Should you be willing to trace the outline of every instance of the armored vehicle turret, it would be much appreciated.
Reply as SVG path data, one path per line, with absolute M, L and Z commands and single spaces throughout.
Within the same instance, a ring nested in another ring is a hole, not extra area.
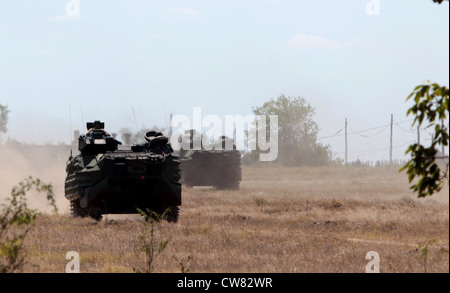
M 144 211 L 148 209 L 160 214 L 166 212 L 166 221 L 175 222 L 179 219 L 179 207 L 181 203 L 181 174 L 179 157 L 174 154 L 167 137 L 159 133 L 148 132 L 145 138 L 147 142 L 141 145 L 134 145 L 130 149 L 118 150 L 118 145 L 122 144 L 103 130 L 104 123 L 95 127 L 93 123 L 87 123 L 88 132 L 84 135 L 80 135 L 78 147 L 80 153 L 74 157 L 70 156 L 66 166 L 65 196 L 71 203 L 71 214 L 76 217 L 83 217 L 88 215 L 96 219 L 101 219 L 103 214 L 120 214 L 137 213 L 137 208 Z
M 241 153 L 237 150 L 233 140 L 225 136 L 221 136 L 218 142 L 207 148 L 202 144 L 202 136 L 196 133 L 194 129 L 185 132 L 184 138 L 191 142 L 180 149 L 179 154 L 181 162 L 182 176 L 182 181 L 185 186 L 213 186 L 219 189 L 238 189 L 242 179 L 241 166 Z

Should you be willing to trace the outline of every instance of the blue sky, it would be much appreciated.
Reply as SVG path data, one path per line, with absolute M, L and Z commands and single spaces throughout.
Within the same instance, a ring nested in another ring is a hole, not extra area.
M 409 106 L 404 100 L 417 84 L 427 80 L 449 86 L 449 2 L 438 5 L 429 0 L 379 0 L 379 15 L 367 15 L 366 7 L 377 0 L 310 1 L 288 0 L 118 1 L 80 0 L 79 16 L 67 16 L 66 6 L 71 0 L 0 0 L 0 104 L 6 104 L 11 109 L 8 133 L 3 138 L 9 137 L 31 143 L 47 143 L 70 142 L 72 129 L 84 129 L 86 121 L 100 119 L 106 122 L 107 131 L 116 132 L 121 128 L 151 128 L 154 124 L 165 128 L 169 113 L 192 115 L 193 106 L 201 106 L 203 115 L 252 114 L 251 109 L 281 94 L 304 97 L 316 110 L 315 118 L 320 128 L 319 137 L 329 136 L 343 128 L 345 117 L 353 130 L 360 131 L 389 124 L 391 113 L 399 124 L 394 130 L 395 158 L 402 158 L 405 149 L 402 145 L 415 139 L 415 133 L 408 133 L 410 124 L 406 112 Z M 365 160 L 388 159 L 389 129 L 376 135 L 379 129 L 349 136 L 349 157 Z M 331 145 L 334 154 L 341 157 L 344 149 L 343 135 L 320 141 Z

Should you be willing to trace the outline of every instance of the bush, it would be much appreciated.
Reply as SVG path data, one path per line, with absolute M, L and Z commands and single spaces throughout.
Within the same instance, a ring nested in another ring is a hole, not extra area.
M 34 225 L 36 218 L 40 214 L 37 210 L 28 208 L 27 203 L 26 194 L 33 186 L 39 192 L 47 192 L 47 198 L 55 213 L 57 213 L 52 185 L 43 183 L 38 179 L 34 179 L 30 176 L 22 181 L 12 189 L 11 198 L 6 198 L 6 204 L 1 204 L 0 215 L 0 273 L 11 273 L 19 270 L 24 264 L 26 255 L 24 245 L 25 238 Z

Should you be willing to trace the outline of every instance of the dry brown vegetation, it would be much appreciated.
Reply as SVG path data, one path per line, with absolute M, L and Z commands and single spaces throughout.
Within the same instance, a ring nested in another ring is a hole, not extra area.
M 385 273 L 406 272 L 449 272 L 449 196 L 448 185 L 438 194 L 426 199 L 418 199 L 409 189 L 406 174 L 397 172 L 397 168 L 344 167 L 324 168 L 264 168 L 244 167 L 240 190 L 226 191 L 209 188 L 184 188 L 180 219 L 176 224 L 164 222 L 157 223 L 155 235 L 157 241 L 170 239 L 167 247 L 154 263 L 154 272 L 261 272 L 265 273 L 330 272 L 350 272 L 363 273 L 368 262 L 365 258 L 366 252 L 375 251 L 380 254 L 380 270 Z M 77 251 L 80 256 L 81 272 L 133 272 L 133 268 L 145 268 L 145 255 L 136 251 L 139 235 L 142 235 L 143 221 L 139 216 L 120 216 L 108 215 L 100 223 L 90 219 L 74 219 L 67 215 L 69 210 L 63 209 L 60 216 L 45 215 L 40 217 L 26 242 L 28 254 L 24 272 L 64 272 L 67 261 L 64 256 L 70 251 Z M 426 265 L 419 244 L 434 240 L 428 249 Z

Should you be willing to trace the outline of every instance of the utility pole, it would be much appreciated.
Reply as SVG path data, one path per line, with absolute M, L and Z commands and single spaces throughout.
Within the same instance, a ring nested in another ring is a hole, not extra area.
M 394 163 L 393 162 L 392 156 L 393 142 L 393 114 L 391 114 L 391 118 L 390 131 L 390 164 Z
M 444 144 L 441 144 L 441 156 L 444 157 L 445 157 L 445 148 Z M 444 119 L 442 119 L 441 122 L 441 129 L 444 129 Z
M 418 124 L 417 129 L 417 144 L 420 145 L 420 127 Z
M 347 131 L 347 118 L 345 118 L 345 165 L 349 164 L 348 163 L 348 148 Z

